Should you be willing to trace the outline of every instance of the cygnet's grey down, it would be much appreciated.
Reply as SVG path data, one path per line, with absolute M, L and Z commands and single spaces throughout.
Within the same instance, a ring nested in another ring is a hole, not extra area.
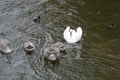
M 66 48 L 64 44 L 60 42 L 56 42 L 58 43 L 51 44 L 51 47 L 57 48 L 61 51 L 65 51 Z
M 9 41 L 6 39 L 1 39 L 0 42 L 0 51 L 4 53 L 11 53 L 12 51 L 12 49 L 10 47 L 10 41 Z
M 58 48 L 52 47 L 51 46 L 46 48 L 45 47 L 44 54 L 45 59 L 49 60 L 50 61 L 55 61 L 60 58 L 60 52 Z
M 32 52 L 36 49 L 35 48 L 34 42 L 33 44 L 31 41 L 27 41 L 29 42 L 24 43 L 24 50 L 27 52 Z

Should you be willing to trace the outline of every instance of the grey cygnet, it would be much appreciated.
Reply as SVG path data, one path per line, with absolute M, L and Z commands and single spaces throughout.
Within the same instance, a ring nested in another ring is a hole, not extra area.
M 35 50 L 35 46 L 34 43 L 33 43 L 29 41 L 25 43 L 24 44 L 24 50 L 27 52 L 33 52 Z
M 10 42 L 6 39 L 1 39 L 0 42 L 0 51 L 2 51 L 4 53 L 11 53 L 12 51 L 12 49 L 10 47 Z
M 46 48 L 45 48 L 44 52 L 44 56 L 47 60 L 52 61 L 57 61 L 55 60 L 59 59 L 60 55 L 60 52 L 58 48 L 52 47 L 51 46 Z

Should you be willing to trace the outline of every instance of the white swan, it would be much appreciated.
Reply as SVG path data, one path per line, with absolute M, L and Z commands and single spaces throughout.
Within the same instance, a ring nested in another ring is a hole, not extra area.
M 5 39 L 1 39 L 0 42 L 0 51 L 2 51 L 4 53 L 8 53 L 12 52 L 12 49 L 10 47 L 10 42 L 9 41 Z
M 74 29 L 70 29 L 70 26 L 68 26 L 65 30 L 63 34 L 64 39 L 69 43 L 75 43 L 79 41 L 81 39 L 82 35 L 82 28 L 80 27 L 77 28 L 76 31 Z

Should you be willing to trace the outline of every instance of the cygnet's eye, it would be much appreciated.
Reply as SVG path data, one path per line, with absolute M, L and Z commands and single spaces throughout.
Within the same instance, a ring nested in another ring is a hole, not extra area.
M 62 46 L 60 46 L 60 48 L 65 48 Z
M 49 49 L 52 51 L 54 51 L 54 49 Z
M 10 43 L 5 44 L 10 47 L 11 46 Z

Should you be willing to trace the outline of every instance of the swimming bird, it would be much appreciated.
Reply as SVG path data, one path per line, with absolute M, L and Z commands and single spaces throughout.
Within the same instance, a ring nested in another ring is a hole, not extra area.
M 82 28 L 80 27 L 77 28 L 76 31 L 74 29 L 70 29 L 70 26 L 66 26 L 68 27 L 64 30 L 63 35 L 64 39 L 69 43 L 75 43 L 79 41 L 81 39 L 82 35 Z
M 50 61 L 57 61 L 55 60 L 59 59 L 60 55 L 60 52 L 58 48 L 52 47 L 50 46 L 46 48 L 45 47 L 44 54 L 43 54 L 45 58 L 46 59 Z
M 8 53 L 12 52 L 12 49 L 10 47 L 10 42 L 6 39 L 1 39 L 0 42 L 0 51 L 4 53 Z
M 29 42 L 24 43 L 24 50 L 27 52 L 32 52 L 36 49 L 35 48 L 34 42 L 33 44 L 31 41 L 27 41 Z

